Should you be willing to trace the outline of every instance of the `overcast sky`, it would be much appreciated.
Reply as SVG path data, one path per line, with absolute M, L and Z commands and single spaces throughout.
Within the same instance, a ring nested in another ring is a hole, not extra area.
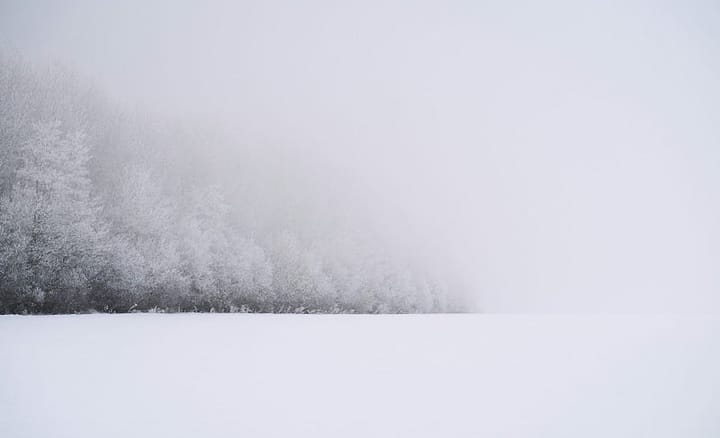
M 161 113 L 222 123 L 245 141 L 272 141 L 297 150 L 353 177 L 372 197 L 373 208 L 392 213 L 386 232 L 401 232 L 424 243 L 440 260 L 467 278 L 482 309 L 491 311 L 720 312 L 720 3 L 713 1 L 638 2 L 514 1 L 274 1 L 200 2 L 0 0 L 0 42 L 32 59 L 57 59 L 93 79 L 111 96 L 129 105 L 140 105 Z

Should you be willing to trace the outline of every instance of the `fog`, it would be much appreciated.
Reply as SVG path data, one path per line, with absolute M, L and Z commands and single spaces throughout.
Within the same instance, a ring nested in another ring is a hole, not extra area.
M 494 312 L 719 312 L 720 304 L 720 6 L 714 1 L 636 2 L 470 2 L 366 1 L 360 2 L 288 1 L 192 2 L 4 0 L 0 6 L 0 39 L 4 49 L 13 50 L 32 60 L 55 60 L 86 76 L 117 103 L 222 133 L 224 147 L 178 152 L 224 156 L 261 156 L 247 166 L 275 166 L 278 190 L 308 190 L 296 206 L 299 212 L 318 202 L 324 211 L 352 216 L 360 226 L 372 228 L 393 250 L 422 258 L 471 297 L 479 310 Z

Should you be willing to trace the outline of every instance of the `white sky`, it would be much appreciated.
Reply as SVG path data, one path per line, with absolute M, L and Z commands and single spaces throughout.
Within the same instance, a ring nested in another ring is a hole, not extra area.
M 269 139 L 298 149 L 352 176 L 373 194 L 373 206 L 393 213 L 386 228 L 424 241 L 426 246 L 470 281 L 483 309 L 497 311 L 720 312 L 720 4 L 714 1 L 583 2 L 381 1 L 344 2 L 306 1 L 195 2 L 0 0 L 0 42 L 33 58 L 56 58 L 93 78 L 114 97 L 166 113 L 218 121 L 252 139 Z

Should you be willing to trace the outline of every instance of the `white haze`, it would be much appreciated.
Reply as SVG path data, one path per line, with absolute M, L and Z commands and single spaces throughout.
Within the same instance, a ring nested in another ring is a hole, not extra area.
M 29 1 L 0 2 L 0 42 L 33 59 L 55 59 L 92 78 L 104 92 L 125 103 L 216 128 L 267 154 L 302 159 L 315 185 L 338 191 L 389 240 L 431 258 L 436 267 L 464 283 L 481 309 L 489 311 L 523 311 L 720 312 L 720 7 L 715 1 L 635 2 L 450 2 L 384 1 L 340 2 L 298 1 L 184 2 Z M 320 190 L 311 196 L 322 199 L 329 191 Z M 231 149 L 212 152 L 232 155 Z

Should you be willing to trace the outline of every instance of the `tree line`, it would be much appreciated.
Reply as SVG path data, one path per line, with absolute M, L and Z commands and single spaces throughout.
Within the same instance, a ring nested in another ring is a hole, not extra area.
M 433 312 L 455 310 L 460 306 L 443 283 L 422 269 L 383 251 L 371 238 L 348 227 L 309 237 L 261 201 L 272 194 L 262 191 L 241 196 L 264 184 L 249 172 L 217 171 L 222 160 L 202 152 L 212 136 L 146 115 L 127 111 L 100 93 L 90 83 L 64 67 L 31 64 L 18 56 L 0 55 L 0 313 L 47 313 L 157 311 L 338 312 Z M 236 169 L 250 169 L 250 165 L 237 158 Z M 268 217 L 276 219 L 270 227 Z

